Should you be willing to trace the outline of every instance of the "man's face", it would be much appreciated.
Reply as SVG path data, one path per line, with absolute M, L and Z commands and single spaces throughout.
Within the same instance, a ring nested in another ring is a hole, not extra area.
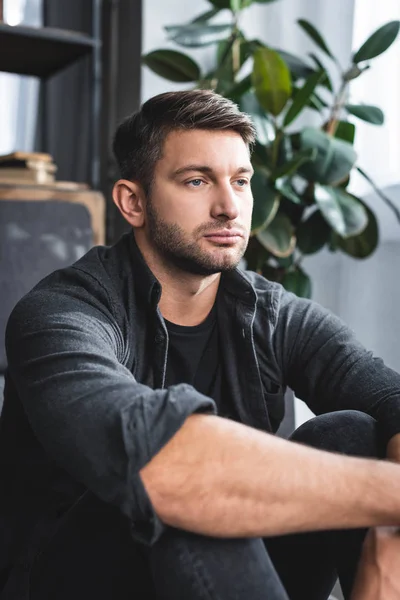
M 156 164 L 150 197 L 147 201 L 146 235 L 148 242 L 165 264 L 193 274 L 205 276 L 233 269 L 238 264 L 244 253 L 249 239 L 253 201 L 250 184 L 252 172 L 248 148 L 239 134 L 232 131 L 189 130 L 171 132 L 165 140 L 162 157 Z

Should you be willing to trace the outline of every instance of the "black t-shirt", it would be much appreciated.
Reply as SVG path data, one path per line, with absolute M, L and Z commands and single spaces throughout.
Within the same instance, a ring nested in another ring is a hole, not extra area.
M 234 418 L 234 409 L 226 395 L 227 387 L 225 381 L 217 315 L 217 301 L 204 322 L 196 326 L 181 326 L 165 320 L 169 336 L 169 342 L 166 379 L 166 386 L 182 383 L 187 383 L 191 385 L 198 391 L 212 398 L 216 402 L 219 416 Z

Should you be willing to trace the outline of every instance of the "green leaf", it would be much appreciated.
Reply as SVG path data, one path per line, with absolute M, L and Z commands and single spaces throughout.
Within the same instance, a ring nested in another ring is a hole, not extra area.
M 315 184 L 315 199 L 325 219 L 335 232 L 345 238 L 359 234 L 364 230 L 368 222 L 368 216 L 365 208 L 358 199 L 341 189 Z
M 192 23 L 204 23 L 206 22 L 215 16 L 219 13 L 220 9 L 216 8 L 212 9 L 206 12 L 199 15 L 191 21 L 189 22 Z
M 213 8 L 210 10 L 208 10 L 204 13 L 202 13 L 190 21 L 190 23 L 205 23 L 214 17 L 219 13 L 219 8 Z
M 233 13 L 239 13 L 242 9 L 246 8 L 252 4 L 253 0 L 230 0 L 230 8 Z
M 201 75 L 200 68 L 196 62 L 190 57 L 182 53 L 173 50 L 163 49 L 153 51 L 142 57 L 142 62 L 154 72 L 164 78 L 176 82 L 188 82 L 197 81 Z
M 384 122 L 384 115 L 383 111 L 379 108 L 375 106 L 371 105 L 358 105 L 348 104 L 344 106 L 348 112 L 353 115 L 362 120 L 372 124 L 378 125 L 382 125 Z
M 275 183 L 275 188 L 281 195 L 295 204 L 303 204 L 301 199 L 294 190 L 292 186 L 289 178 L 283 177 L 276 180 Z
M 302 254 L 312 254 L 320 251 L 329 240 L 331 233 L 331 228 L 322 215 L 320 210 L 317 209 L 305 220 L 301 222 L 296 231 L 297 245 Z
M 314 71 L 308 64 L 298 57 L 290 53 L 280 49 L 274 48 L 285 62 L 294 78 L 304 79 L 314 72 Z
M 384 25 L 377 30 L 368 38 L 357 52 L 353 55 L 353 62 L 357 63 L 374 58 L 387 50 L 395 40 L 399 32 L 400 26 L 400 21 L 396 20 L 388 23 Z
M 226 39 L 232 32 L 232 23 L 214 25 L 199 23 L 191 23 L 181 26 L 166 26 L 164 29 L 166 30 L 168 39 L 173 41 L 185 47 L 202 47 L 210 45 Z
M 293 226 L 289 218 L 284 213 L 278 212 L 278 213 L 266 229 L 259 231 L 256 236 L 259 242 L 270 252 L 275 256 L 280 257 L 285 257 L 290 255 L 294 250 L 296 244 L 296 240 L 293 229 Z
M 307 298 L 311 298 L 312 292 L 311 278 L 298 266 L 293 270 L 289 270 L 284 276 L 281 282 L 283 286 L 286 290 L 295 294 L 300 297 Z
M 400 210 L 392 200 L 382 191 L 365 171 L 361 167 L 357 166 L 356 169 L 360 174 L 369 184 L 380 199 L 384 201 L 384 202 L 392 211 L 394 215 L 400 224 Z
M 303 79 L 307 78 L 310 74 L 314 72 L 314 69 L 309 66 L 305 61 L 297 56 L 279 48 L 270 47 L 271 49 L 276 51 L 284 61 L 288 67 L 290 72 L 294 79 Z M 265 47 L 265 44 L 259 40 L 255 39 L 249 42 L 251 51 L 254 55 L 257 49 Z
M 211 4 L 220 9 L 231 9 L 231 0 L 209 0 Z M 250 5 L 254 2 L 261 3 L 271 3 L 277 0 L 242 0 L 241 3 L 241 8 L 244 8 Z
M 347 121 L 339 121 L 336 129 L 335 136 L 336 138 L 341 139 L 353 145 L 354 144 L 355 134 L 356 129 L 354 124 Z
M 225 91 L 225 96 L 235 101 L 239 100 L 241 96 L 248 92 L 252 86 L 252 78 L 250 74 L 243 79 Z
M 289 70 L 286 64 L 276 51 L 266 48 L 259 48 L 254 55 L 254 63 L 253 67 L 252 80 L 256 95 L 261 106 L 268 112 L 276 116 L 282 111 L 291 95 L 291 79 Z
M 235 2 L 235 0 L 209 0 L 212 5 L 219 9 L 228 9 L 232 10 L 232 2 Z M 251 0 L 236 0 L 236 2 L 239 6 L 239 10 L 251 4 Z
M 255 236 L 250 236 L 247 248 L 245 253 L 245 257 L 247 265 L 247 269 L 260 273 L 262 266 L 269 258 L 270 254 L 260 243 Z
M 254 166 L 263 168 L 267 168 L 268 158 L 268 148 L 260 143 L 256 140 L 254 145 L 252 154 L 251 159 Z M 268 167 L 268 174 L 266 175 L 269 180 L 271 173 Z
M 301 165 L 307 162 L 314 160 L 317 154 L 316 150 L 312 148 L 307 148 L 309 149 L 302 150 L 295 154 L 292 159 L 276 169 L 271 176 L 273 180 L 281 178 L 292 174 L 298 170 Z
M 360 199 L 357 200 L 364 206 L 368 216 L 368 223 L 365 229 L 359 234 L 355 236 L 344 238 L 336 234 L 335 235 L 335 241 L 337 246 L 345 253 L 355 258 L 363 259 L 371 255 L 377 248 L 379 240 L 379 230 L 377 220 L 375 215 L 367 205 Z
M 240 110 L 250 115 L 256 130 L 257 140 L 264 146 L 269 144 L 274 140 L 275 136 L 274 128 L 270 120 L 260 105 L 254 93 L 253 92 L 249 92 L 242 96 L 238 103 Z
M 252 233 L 255 234 L 267 226 L 274 218 L 279 206 L 279 197 L 276 191 L 269 185 L 267 180 L 264 176 L 257 172 L 253 176 L 251 182 L 251 186 L 254 200 L 253 209 L 251 229 Z
M 292 103 L 284 118 L 284 125 L 285 127 L 294 121 L 308 103 L 315 89 L 321 82 L 324 77 L 325 79 L 325 71 L 318 71 L 311 74 L 306 80 L 303 86 L 298 90 Z
M 300 145 L 303 150 L 314 148 L 317 150 L 317 155 L 314 161 L 306 163 L 300 167 L 299 172 L 303 177 L 309 181 L 325 184 L 329 184 L 338 183 L 348 176 L 356 161 L 357 155 L 354 149 L 350 143 L 344 141 L 328 135 L 323 131 L 315 128 L 307 127 L 300 132 Z
M 332 92 L 333 92 L 333 86 L 327 70 L 319 58 L 313 53 L 309 53 L 309 55 L 315 63 L 317 67 L 317 69 L 321 71 L 325 71 L 325 79 L 322 80 L 321 83 L 325 88 Z
M 215 7 L 219 9 L 230 9 L 230 0 L 209 0 L 210 3 Z
M 316 110 L 319 112 L 322 112 L 328 106 L 326 102 L 314 91 L 314 92 L 311 96 L 308 105 L 309 108 Z
M 305 32 L 323 52 L 325 52 L 329 57 L 334 59 L 334 57 L 323 38 L 316 28 L 308 21 L 303 19 L 300 19 L 297 21 L 300 26 Z
M 264 277 L 270 281 L 279 282 L 279 284 L 282 277 L 282 269 L 273 266 L 266 262 L 262 265 L 261 269 L 261 273 Z
M 226 90 L 228 90 L 233 86 L 235 76 L 233 66 L 233 39 L 229 39 L 219 42 L 217 50 L 217 62 L 219 66 L 215 72 L 215 76 L 220 80 L 225 81 L 228 85 L 228 88 L 226 84 L 222 94 L 226 96 Z M 244 37 L 240 35 L 237 42 L 239 45 L 239 68 L 241 68 L 246 61 L 251 56 L 249 45 L 244 38 Z

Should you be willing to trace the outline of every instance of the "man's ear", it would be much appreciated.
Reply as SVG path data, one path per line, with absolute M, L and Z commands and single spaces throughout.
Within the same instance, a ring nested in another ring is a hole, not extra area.
M 119 179 L 114 185 L 112 195 L 114 202 L 127 222 L 134 228 L 138 228 L 143 226 L 145 221 L 145 195 L 142 187 L 138 183 L 123 179 Z

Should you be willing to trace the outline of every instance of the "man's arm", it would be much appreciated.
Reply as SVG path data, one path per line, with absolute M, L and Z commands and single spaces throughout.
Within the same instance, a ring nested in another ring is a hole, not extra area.
M 274 355 L 280 370 L 281 381 L 294 390 L 296 396 L 304 400 L 316 415 L 334 411 L 352 409 L 367 413 L 377 420 L 381 442 L 386 445 L 393 436 L 400 433 L 400 375 L 364 347 L 356 338 L 353 331 L 342 321 L 323 307 L 282 290 L 278 296 L 276 303 L 276 317 L 272 337 L 272 343 L 275 351 Z
M 207 535 L 235 537 L 269 536 L 311 530 L 360 527 L 400 523 L 400 466 L 388 462 L 346 457 L 309 448 L 212 415 L 194 415 L 189 417 L 181 428 L 168 443 L 140 472 L 143 482 L 157 513 L 166 524 Z
M 122 332 L 105 303 L 98 301 L 95 294 L 87 293 L 90 282 L 86 279 L 82 286 L 74 285 L 54 286 L 50 289 L 36 289 L 20 301 L 12 313 L 7 326 L 6 343 L 9 376 L 16 390 L 32 429 L 49 457 L 101 499 L 114 505 L 135 524 L 133 535 L 149 543 L 155 541 L 163 530 L 163 526 L 149 502 L 138 472 L 168 441 L 191 414 L 197 411 L 213 411 L 215 405 L 212 400 L 200 394 L 189 385 L 183 384 L 166 389 L 152 389 L 138 382 L 123 362 L 128 350 L 125 346 Z M 12 461 L 12 456 L 3 458 Z

